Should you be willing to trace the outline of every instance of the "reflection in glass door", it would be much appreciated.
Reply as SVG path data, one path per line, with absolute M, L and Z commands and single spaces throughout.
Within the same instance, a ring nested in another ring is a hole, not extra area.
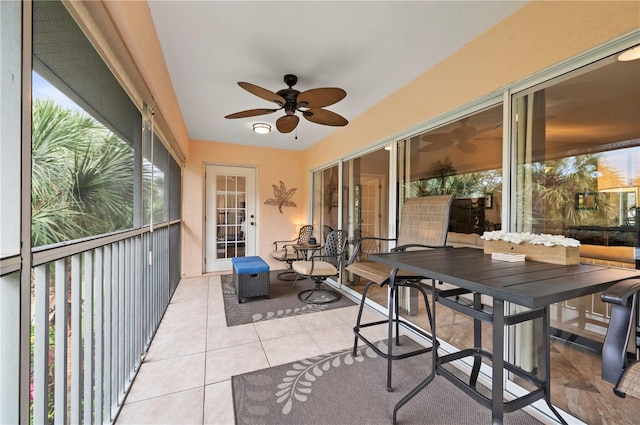
M 637 252 L 640 241 L 640 230 L 635 219 L 638 194 L 640 190 L 640 121 L 637 114 L 640 109 L 640 61 L 622 62 L 614 55 L 513 95 L 513 134 L 516 158 L 515 187 L 515 230 L 519 232 L 547 233 L 563 235 L 579 240 L 581 262 L 613 267 L 640 268 Z M 551 305 L 550 312 L 551 334 L 558 338 L 566 340 L 574 358 L 583 357 L 579 364 L 598 364 L 601 345 L 607 330 L 610 316 L 610 306 L 602 302 L 598 293 Z M 553 404 L 590 423 L 594 413 L 586 404 L 578 406 L 562 397 L 552 398 Z M 597 388 L 601 382 L 598 375 L 590 372 L 581 375 L 572 374 L 572 379 L 583 379 L 586 387 Z M 542 335 L 537 331 L 516 340 L 516 347 L 523 347 L 523 343 L 538 346 Z M 552 356 L 551 370 L 567 370 L 566 358 L 555 363 Z M 538 359 L 532 358 L 530 368 L 536 367 Z M 571 388 L 574 399 L 580 395 Z M 619 410 L 635 409 L 630 405 Z M 604 399 L 608 396 L 604 393 L 597 396 Z
M 359 157 L 343 162 L 343 202 L 342 229 L 348 230 L 350 239 L 360 238 L 364 236 L 380 238 L 389 238 L 389 151 L 382 148 Z M 364 242 L 361 246 L 360 251 L 364 256 L 373 253 L 388 251 L 388 242 L 371 239 Z M 348 278 L 356 289 L 360 282 L 357 276 L 353 275 Z M 350 254 L 354 246 L 349 246 Z
M 357 238 L 365 236 L 371 236 L 379 238 L 389 238 L 389 232 L 388 224 L 389 218 L 388 205 L 389 169 L 389 152 L 383 148 L 343 163 L 343 173 L 345 185 L 345 197 L 343 201 L 349 213 L 343 215 L 343 228 L 348 229 L 350 238 Z M 386 244 L 377 248 L 384 251 L 388 248 Z
M 313 173 L 313 221 L 314 231 L 313 235 L 318 239 L 324 239 L 327 235 L 328 228 L 336 230 L 340 229 L 338 216 L 339 200 L 338 165 L 333 166 Z

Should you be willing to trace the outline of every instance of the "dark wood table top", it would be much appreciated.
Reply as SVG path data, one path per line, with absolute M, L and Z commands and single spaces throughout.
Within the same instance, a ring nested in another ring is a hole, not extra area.
M 566 266 L 532 261 L 514 262 L 492 260 L 491 256 L 478 249 L 470 248 L 426 250 L 369 255 L 369 259 L 393 267 L 398 267 L 416 274 L 442 281 L 475 292 L 484 294 L 531 308 L 538 308 L 555 303 L 602 291 L 620 280 L 640 277 L 640 271 L 631 269 L 614 268 L 605 266 L 580 264 Z

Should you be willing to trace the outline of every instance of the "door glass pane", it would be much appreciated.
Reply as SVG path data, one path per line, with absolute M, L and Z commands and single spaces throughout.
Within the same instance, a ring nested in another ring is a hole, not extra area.
M 495 230 L 501 228 L 502 180 L 502 122 L 503 106 L 499 104 L 473 113 L 441 126 L 400 141 L 397 148 L 398 210 L 398 222 L 404 201 L 409 198 L 450 194 L 456 195 L 450 211 L 447 246 L 482 248 L 478 241 L 485 230 Z M 447 307 L 440 306 L 438 313 L 438 338 L 457 346 L 469 344 L 473 339 L 473 327 L 460 327 L 460 316 Z M 406 319 L 425 329 L 429 327 L 423 304 L 418 302 L 414 293 L 400 306 L 406 310 Z M 449 283 L 442 282 L 440 288 L 445 289 Z
M 398 152 L 399 210 L 405 199 L 413 197 L 452 194 L 456 195 L 451 210 L 448 242 L 470 239 L 462 234 L 482 235 L 486 231 L 501 230 L 502 182 L 502 105 L 497 105 L 464 117 L 440 127 L 404 140 L 398 144 Z
M 364 237 L 389 238 L 389 150 L 380 149 L 343 163 L 343 203 L 342 228 L 349 231 L 349 239 Z M 361 245 L 361 252 L 365 255 L 369 253 L 386 251 L 389 247 L 387 241 L 375 241 L 369 240 Z M 352 276 L 348 279 L 357 279 L 357 276 Z
M 325 240 L 329 228 L 336 230 L 341 229 L 338 221 L 339 199 L 338 170 L 338 166 L 336 165 L 326 169 L 317 171 L 313 173 L 313 185 L 314 189 L 313 198 L 313 215 L 314 237 L 318 240 Z
M 580 262 L 620 267 L 640 268 L 636 252 L 640 238 L 638 223 L 638 199 L 640 184 L 640 70 L 640 61 L 619 62 L 616 57 L 611 57 L 513 96 L 513 112 L 515 152 L 517 160 L 516 177 L 516 231 L 523 232 L 557 234 L 580 240 Z M 599 353 L 609 321 L 610 306 L 600 301 L 600 294 L 594 294 L 552 305 L 550 309 L 551 332 L 556 336 L 586 348 L 580 350 L 599 371 Z M 551 401 L 580 419 L 590 422 L 589 410 L 577 409 L 560 396 Z M 541 336 L 524 334 L 521 338 L 528 345 Z M 557 364 L 552 358 L 551 370 L 566 370 L 566 363 Z M 537 363 L 534 359 L 525 359 L 524 366 L 533 368 Z M 598 385 L 599 372 L 586 385 Z
M 221 259 L 245 256 L 246 212 L 246 177 L 234 175 L 218 175 L 216 178 L 216 208 L 217 216 L 216 220 L 217 234 L 217 243 L 216 258 Z

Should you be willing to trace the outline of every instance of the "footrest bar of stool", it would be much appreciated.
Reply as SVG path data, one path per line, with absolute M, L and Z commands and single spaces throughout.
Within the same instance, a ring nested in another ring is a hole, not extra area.
M 405 353 L 389 356 L 387 352 L 383 352 L 370 341 L 366 337 L 362 336 L 357 327 L 354 327 L 354 332 L 355 336 L 364 342 L 364 343 L 381 357 L 385 359 L 391 358 L 393 360 L 399 360 L 430 352 L 433 350 L 434 344 L 431 335 L 427 334 L 413 325 L 405 321 L 396 319 L 393 323 L 397 322 L 401 325 L 405 325 L 413 330 L 417 333 L 431 341 L 432 345 L 430 347 L 426 347 Z M 382 321 L 372 322 L 360 325 L 360 328 L 383 324 L 388 325 L 388 320 L 380 320 Z M 435 347 L 439 345 L 436 340 Z

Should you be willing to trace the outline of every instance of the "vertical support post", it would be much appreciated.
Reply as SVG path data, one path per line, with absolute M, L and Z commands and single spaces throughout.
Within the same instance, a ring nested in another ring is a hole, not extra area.
M 68 301 L 67 297 L 68 289 L 67 282 L 68 278 L 67 265 L 67 260 L 63 259 L 55 261 L 55 360 L 55 421 L 59 424 L 64 424 L 68 423 L 67 418 L 68 414 L 67 405 L 68 398 L 67 393 L 68 376 L 67 375 L 67 350 L 68 346 L 67 339 L 67 332 L 69 323 L 68 318 Z
M 93 423 L 93 413 L 94 407 L 93 403 L 94 375 L 94 301 L 94 292 L 93 251 L 84 252 L 83 307 L 83 364 L 84 381 L 83 388 L 83 423 Z
M 103 324 L 102 328 L 104 345 L 104 378 L 105 385 L 104 389 L 103 422 L 112 422 L 113 416 L 111 411 L 113 388 L 113 375 L 112 360 L 113 356 L 112 343 L 113 334 L 112 329 L 112 322 L 113 318 L 112 309 L 112 275 L 113 269 L 112 254 L 112 246 L 108 245 L 104 247 L 104 307 Z
M 48 418 L 49 354 L 49 266 L 46 264 L 35 268 L 35 285 L 34 316 L 33 330 L 34 336 L 33 359 L 33 423 L 48 423 Z
M 103 417 L 104 389 L 105 383 L 103 371 L 104 363 L 104 303 L 104 280 L 103 276 L 104 264 L 103 248 L 101 247 L 94 250 L 94 275 L 95 279 L 94 292 L 95 305 L 94 316 L 94 383 L 94 422 L 99 424 L 103 422 Z
M 125 347 L 126 319 L 125 321 L 126 307 L 126 271 L 124 257 L 125 259 L 125 245 L 123 241 L 118 242 L 118 255 L 117 259 L 118 269 L 118 277 L 114 283 L 117 288 L 118 300 L 118 304 L 117 308 L 118 316 L 114 329 L 124 330 L 124 332 L 120 331 L 117 336 L 117 343 L 116 352 L 118 357 L 117 368 L 118 375 L 117 400 L 118 404 L 124 400 L 124 391 L 126 379 Z
M 71 363 L 71 400 L 70 423 L 82 423 L 82 385 L 83 381 L 82 374 L 82 308 L 81 259 L 80 255 L 75 255 L 71 257 Z

